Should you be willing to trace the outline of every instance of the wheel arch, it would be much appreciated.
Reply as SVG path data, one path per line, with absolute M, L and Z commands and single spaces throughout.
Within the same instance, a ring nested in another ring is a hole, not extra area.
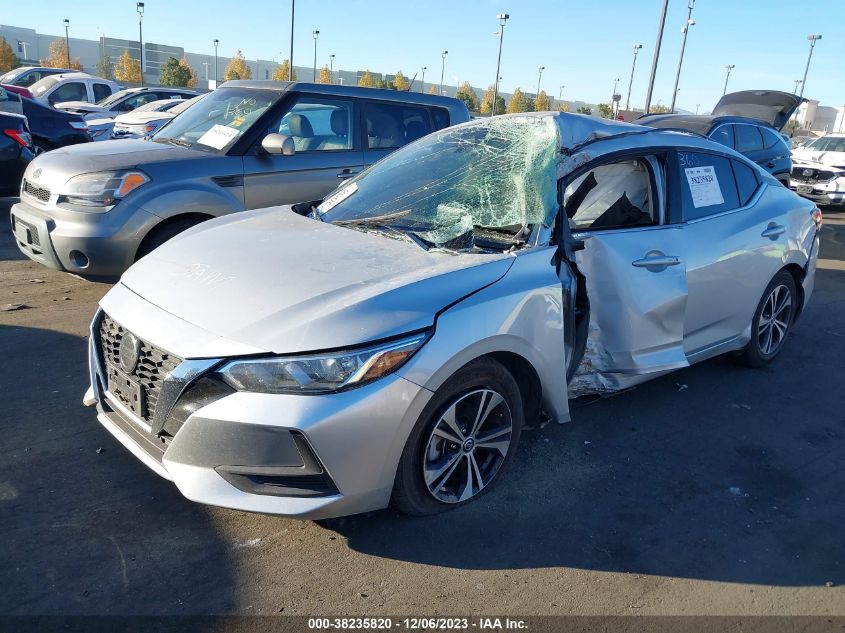
M 797 306 L 793 322 L 797 321 L 803 310 L 804 304 L 804 291 L 803 282 L 806 274 L 806 270 L 796 263 L 790 263 L 782 267 L 778 272 L 778 274 L 783 271 L 788 272 L 794 279 L 797 297 Z
M 149 241 L 155 239 L 158 234 L 168 229 L 175 224 L 189 221 L 193 221 L 197 224 L 214 218 L 214 215 L 197 212 L 190 212 L 172 216 L 162 220 L 150 228 L 138 243 L 133 257 L 133 261 L 137 261 L 139 253 L 143 252 Z

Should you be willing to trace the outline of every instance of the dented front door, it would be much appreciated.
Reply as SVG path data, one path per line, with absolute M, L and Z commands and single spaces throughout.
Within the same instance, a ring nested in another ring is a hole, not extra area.
M 689 365 L 683 347 L 684 321 L 687 298 L 687 288 L 681 231 L 673 226 L 661 225 L 576 233 L 571 234 L 574 239 L 583 241 L 584 248 L 575 253 L 575 262 L 580 272 L 585 278 L 590 307 L 590 323 L 582 370 L 595 374 L 598 381 L 594 386 L 598 390 L 614 390 L 642 380 L 634 377 L 647 376 Z

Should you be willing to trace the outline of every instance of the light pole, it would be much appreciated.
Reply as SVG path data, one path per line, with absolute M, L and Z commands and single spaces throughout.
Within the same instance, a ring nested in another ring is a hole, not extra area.
M 317 46 L 317 42 L 319 35 L 320 31 L 315 29 L 312 34 L 314 41 L 314 54 L 313 71 L 313 75 L 312 82 L 316 84 L 316 80 Z
M 815 45 L 818 40 L 823 39 L 821 34 L 814 35 L 812 34 L 807 36 L 807 38 L 810 42 L 810 49 L 803 79 L 801 85 L 801 92 L 799 96 L 801 98 L 803 98 L 803 94 L 806 84 L 807 75 L 811 60 L 813 51 Z
M 219 42 L 218 38 L 213 40 L 214 50 L 214 56 L 215 60 L 214 64 L 215 68 L 214 72 L 215 90 L 218 86 L 218 48 Z
M 69 19 L 64 19 L 64 25 L 66 33 L 66 40 L 67 68 L 70 69 L 70 60 L 69 37 L 68 33 L 69 25 Z
M 563 105 L 562 96 L 565 85 L 560 85 L 559 90 L 559 97 L 558 101 L 559 101 L 558 107 L 562 109 Z
M 620 80 L 620 78 L 614 79 L 614 84 L 610 102 L 609 102 L 611 117 L 609 118 L 614 119 L 614 114 L 613 112 L 614 108 L 614 101 L 616 94 L 617 87 Z
M 26 48 L 28 44 L 28 43 L 18 39 L 17 43 L 19 52 L 22 49 L 24 61 L 28 59 Z
M 448 50 L 443 50 L 441 54 L 442 58 L 441 78 L 440 79 L 439 93 L 442 97 L 443 93 L 443 84 L 445 69 L 445 61 L 448 54 Z
M 723 97 L 726 93 L 729 79 L 731 72 L 735 67 L 735 65 L 731 64 L 725 66 L 726 72 L 726 77 L 724 86 L 723 91 Z
M 794 94 L 798 94 L 798 86 L 803 83 L 801 79 L 796 79 L 795 81 L 794 79 L 795 86 L 794 90 Z
M 209 62 L 202 62 L 205 69 L 205 78 L 206 82 L 208 81 L 209 77 Z
M 698 115 L 699 114 L 700 104 L 696 104 L 696 115 Z
M 491 116 L 495 116 L 496 112 L 500 74 L 500 66 L 503 42 L 504 30 L 506 23 L 510 16 L 506 13 L 496 14 L 500 24 L 498 53 L 495 85 L 494 92 L 494 97 L 491 112 Z
M 292 81 L 293 65 L 294 36 L 294 29 L 295 7 L 295 0 L 291 0 L 291 34 L 290 43 L 289 66 L 288 81 Z
M 140 86 L 144 88 L 144 53 L 143 44 L 142 25 L 142 21 L 144 10 L 144 2 L 137 2 L 136 7 L 139 17 L 139 36 L 140 58 Z
M 421 70 L 422 70 L 421 90 L 421 92 L 424 92 L 425 90 L 424 86 L 425 72 L 427 68 L 426 66 L 423 66 Z
M 660 51 L 665 24 L 668 0 L 663 0 L 662 8 L 660 17 L 656 43 L 645 103 L 644 110 L 645 115 L 649 113 L 654 84 L 659 58 Z
M 334 83 L 333 78 L 333 63 L 335 56 L 335 54 L 330 54 L 330 83 L 332 84 Z
M 539 96 L 541 81 L 543 71 L 544 71 L 545 67 L 541 65 L 542 66 L 538 66 L 538 80 L 537 89 L 535 95 Z
M 631 92 L 635 69 L 638 53 L 642 46 L 641 44 L 633 44 L 633 61 L 626 101 L 626 110 L 629 110 Z
M 688 33 L 691 26 L 695 25 L 695 21 L 691 19 L 691 14 L 693 10 L 695 0 L 688 0 L 688 15 L 687 20 L 681 31 L 683 36 L 681 49 L 672 96 L 672 100 L 670 108 L 670 112 L 674 113 L 679 81 L 683 60 Z

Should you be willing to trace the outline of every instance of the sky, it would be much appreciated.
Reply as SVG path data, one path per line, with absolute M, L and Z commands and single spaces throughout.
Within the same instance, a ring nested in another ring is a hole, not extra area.
M 563 99 L 608 102 L 617 77 L 624 107 L 633 58 L 632 45 L 641 44 L 632 88 L 631 105 L 641 107 L 645 100 L 662 0 L 296 0 L 294 65 L 311 66 L 314 52 L 313 30 L 319 30 L 317 65 L 327 64 L 329 54 L 335 54 L 334 69 L 391 72 L 401 69 L 409 78 L 426 66 L 425 82 L 440 81 L 441 51 L 448 50 L 444 82 L 452 85 L 465 81 L 482 88 L 494 82 L 496 69 L 498 13 L 509 12 L 503 43 L 500 90 L 511 92 L 518 86 L 528 93 L 536 91 L 539 66 L 544 66 L 541 88 L 556 99 L 563 85 Z M 815 47 L 804 96 L 832 106 L 845 105 L 845 0 L 695 0 L 676 106 L 691 111 L 708 112 L 722 94 L 726 64 L 734 64 L 728 91 L 763 88 L 792 91 L 803 74 L 809 50 L 808 33 L 824 35 Z M 291 0 L 145 0 L 144 41 L 181 46 L 189 52 L 213 54 L 212 39 L 220 39 L 220 55 L 230 56 L 240 49 L 248 59 L 281 59 L 289 56 Z M 101 35 L 128 39 L 137 37 L 136 0 L 0 0 L 0 24 L 35 28 L 39 33 L 63 34 L 63 18 L 71 19 L 71 37 L 96 39 Z M 670 103 L 681 44 L 681 28 L 686 21 L 688 0 L 670 0 L 652 103 Z

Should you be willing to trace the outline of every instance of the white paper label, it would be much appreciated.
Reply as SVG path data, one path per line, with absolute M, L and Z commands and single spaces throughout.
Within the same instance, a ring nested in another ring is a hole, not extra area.
M 691 193 L 694 207 L 697 208 L 721 204 L 723 204 L 724 200 L 716 174 L 713 166 L 701 166 L 703 167 L 686 168 L 685 172 Z
M 358 188 L 357 183 L 352 183 L 325 199 L 317 208 L 320 214 L 326 213 L 332 208 L 352 195 L 357 192 Z
M 227 145 L 233 138 L 237 137 L 240 131 L 230 127 L 216 124 L 200 137 L 197 142 L 217 149 L 221 149 Z

